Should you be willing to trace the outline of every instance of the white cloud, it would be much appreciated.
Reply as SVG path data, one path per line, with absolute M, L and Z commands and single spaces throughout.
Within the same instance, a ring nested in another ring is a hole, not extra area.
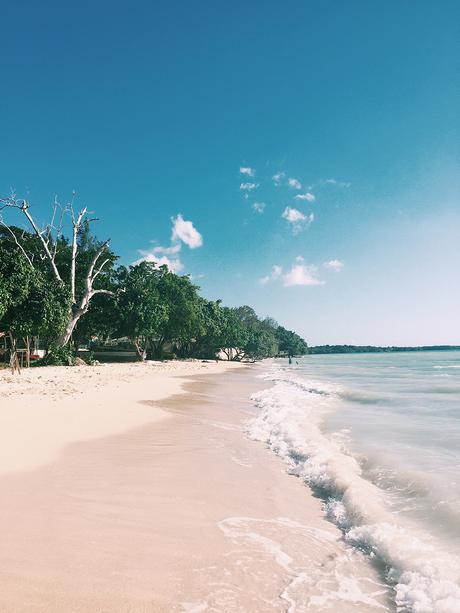
M 185 221 L 180 213 L 174 218 L 172 218 L 173 227 L 172 232 L 172 241 L 181 241 L 192 249 L 193 249 L 203 246 L 203 240 L 201 234 L 196 229 L 191 221 Z
M 323 285 L 325 282 L 318 278 L 318 270 L 316 266 L 305 264 L 303 256 L 297 256 L 290 270 L 284 272 L 282 267 L 275 264 L 269 274 L 259 279 L 259 283 L 265 285 L 273 281 L 280 280 L 285 287 L 300 286 L 314 286 Z
M 304 201 L 313 202 L 317 199 L 316 198 L 314 194 L 310 192 L 306 192 L 305 194 L 299 194 L 295 196 L 295 199 Z
M 306 225 L 311 223 L 314 221 L 315 217 L 313 213 L 311 213 L 307 216 L 297 209 L 290 207 L 286 207 L 281 216 L 288 221 L 291 225 L 293 233 L 296 234 L 300 232 Z
M 293 265 L 291 269 L 287 273 L 283 275 L 283 283 L 285 287 L 300 286 L 313 286 L 322 285 L 325 283 L 317 278 L 317 268 L 314 266 L 309 266 L 303 263 L 298 263 Z
M 301 184 L 297 179 L 293 178 L 289 178 L 288 180 L 288 184 L 291 188 L 299 190 L 303 187 L 302 186 Z
M 344 267 L 344 263 L 342 261 L 335 259 L 329 261 L 324 263 L 324 267 L 334 271 L 336 272 L 340 272 Z
M 333 178 L 329 179 L 327 179 L 323 182 L 326 184 L 336 185 L 337 186 L 343 188 L 349 188 L 351 185 L 351 183 L 347 182 L 339 181 Z
M 142 261 L 153 262 L 158 267 L 165 265 L 169 268 L 170 271 L 177 273 L 183 270 L 184 267 L 179 257 L 171 258 L 167 256 L 176 255 L 180 252 L 182 244 L 178 242 L 168 247 L 165 247 L 158 245 L 149 250 L 139 250 L 140 258 L 133 263 L 133 265 L 139 265 Z
M 269 282 L 277 279 L 281 276 L 282 272 L 282 267 L 278 265 L 274 265 L 272 268 L 271 272 L 267 275 L 261 278 L 259 281 L 261 284 L 265 284 L 269 283 Z
M 249 182 L 245 182 L 240 184 L 240 190 L 244 190 L 251 191 L 255 189 L 260 185 L 255 183 Z
M 253 210 L 258 213 L 263 213 L 266 206 L 267 205 L 263 202 L 254 202 L 252 206 Z
M 140 258 L 132 264 L 137 265 L 143 261 L 152 262 L 158 267 L 166 265 L 170 271 L 177 273 L 181 272 L 184 266 L 178 255 L 181 250 L 182 242 L 193 249 L 202 246 L 203 242 L 201 234 L 195 229 L 192 222 L 184 220 L 181 214 L 171 219 L 173 225 L 172 232 L 172 244 L 167 247 L 156 245 L 148 250 L 139 250 Z M 178 256 L 176 257 L 168 257 L 170 256 Z
M 179 243 L 174 244 L 169 247 L 157 246 L 153 247 L 150 251 L 151 254 L 166 255 L 177 254 L 181 249 L 181 243 L 177 242 Z
M 165 264 L 171 272 L 178 273 L 183 270 L 184 267 L 179 257 L 173 259 L 169 258 L 165 255 L 159 256 L 157 252 L 156 253 L 154 249 L 150 251 L 139 251 L 141 257 L 132 264 L 137 265 L 144 261 L 149 262 L 154 262 L 157 268 Z
M 255 175 L 255 169 L 254 169 L 250 167 L 240 167 L 240 173 L 244 175 L 246 175 L 250 177 L 254 177 Z
M 302 212 L 297 209 L 289 207 L 286 207 L 281 216 L 288 221 L 293 224 L 299 223 L 305 221 L 307 218 Z
M 272 179 L 275 184 L 276 185 L 280 185 L 280 184 L 282 180 L 285 176 L 285 173 L 280 171 L 278 172 L 272 176 Z

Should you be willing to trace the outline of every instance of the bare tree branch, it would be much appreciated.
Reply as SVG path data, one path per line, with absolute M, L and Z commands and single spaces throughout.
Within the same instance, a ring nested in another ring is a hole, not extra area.
M 59 224 L 56 228 L 55 240 L 54 244 L 53 257 L 54 259 L 56 256 L 58 245 L 58 240 L 62 233 L 63 224 L 64 220 L 65 213 L 66 213 L 68 209 L 66 208 L 62 208 L 61 206 L 61 213 L 60 217 Z
M 110 260 L 109 258 L 108 258 L 104 260 L 98 269 L 93 275 L 93 283 L 96 278 L 101 272 L 103 268 Z
M 7 224 L 5 224 L 1 219 L 0 221 L 0 225 L 7 229 L 13 238 L 16 244 L 28 262 L 31 267 L 33 268 L 33 264 L 23 247 L 19 242 L 15 234 Z
M 78 233 L 80 229 L 81 223 L 86 213 L 86 208 L 79 212 L 79 213 L 76 219 L 74 215 L 73 208 L 71 206 L 71 211 L 73 227 L 72 245 L 71 262 L 71 292 L 72 302 L 75 303 L 76 296 L 75 291 L 76 268 L 77 248 L 77 243 Z
M 41 243 L 48 259 L 53 273 L 57 280 L 62 282 L 62 279 L 55 263 L 54 258 L 49 249 L 48 243 L 43 236 L 44 231 L 40 231 L 35 221 L 28 211 L 30 205 L 24 200 L 17 200 L 12 197 L 0 200 L 0 211 L 7 207 L 20 209 L 27 219 Z
M 98 260 L 107 247 L 110 241 L 106 240 L 99 248 L 96 253 L 95 253 L 88 269 L 85 281 L 88 292 L 92 290 L 92 284 L 94 276 L 94 269 L 96 265 Z
M 17 199 L 13 192 L 9 198 L 0 199 L 0 212 L 7 208 L 16 208 L 25 216 L 35 235 L 41 244 L 42 248 L 38 253 L 41 260 L 48 260 L 53 274 L 58 281 L 67 284 L 62 278 L 56 264 L 56 258 L 59 238 L 62 234 L 65 213 L 70 213 L 73 226 L 71 244 L 70 283 L 71 305 L 68 312 L 68 320 L 64 331 L 59 340 L 62 345 L 67 344 L 80 317 L 87 312 L 92 297 L 98 294 L 115 295 L 112 291 L 104 289 L 93 289 L 94 282 L 101 273 L 110 260 L 108 256 L 99 264 L 99 260 L 109 244 L 108 240 L 101 244 L 94 254 L 87 269 L 84 281 L 85 287 L 82 295 L 77 304 L 76 285 L 76 263 L 78 255 L 78 237 L 83 221 L 88 213 L 86 207 L 75 216 L 73 205 L 73 198 L 66 207 L 61 207 L 59 201 L 55 198 L 51 223 L 41 231 L 29 211 L 30 204 L 25 200 Z M 18 247 L 26 258 L 30 266 L 33 267 L 32 259 L 27 254 L 13 231 L 2 220 L 0 215 L 0 224 L 8 230 Z M 55 228 L 55 222 L 58 212 L 60 208 L 60 216 L 59 225 Z M 88 223 L 96 219 L 90 218 Z
M 49 241 L 52 236 L 52 231 L 54 226 L 54 222 L 57 210 L 60 206 L 56 195 L 55 197 L 53 207 L 53 213 L 51 221 L 48 227 L 48 233 L 46 239 L 48 244 L 50 242 Z
M 102 289 L 98 289 L 96 290 L 92 290 L 91 295 L 92 296 L 99 294 L 104 294 L 112 296 L 116 295 L 114 294 L 116 293 L 110 290 Z

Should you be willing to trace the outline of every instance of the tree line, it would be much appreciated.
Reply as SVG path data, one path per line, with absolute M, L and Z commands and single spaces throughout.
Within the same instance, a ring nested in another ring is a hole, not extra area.
M 229 360 L 253 360 L 280 355 L 299 355 L 307 353 L 307 344 L 299 335 L 280 326 L 270 318 L 261 319 L 249 305 L 233 308 L 223 306 L 220 300 L 208 300 L 199 294 L 199 287 L 186 275 L 177 275 L 164 266 L 145 261 L 129 266 L 118 265 L 118 257 L 110 247 L 108 241 L 100 241 L 90 231 L 91 220 L 85 208 L 76 214 L 72 203 L 63 206 L 55 202 L 50 223 L 41 229 L 32 215 L 27 201 L 11 196 L 0 201 L 0 331 L 8 331 L 14 339 L 40 337 L 47 354 L 44 363 L 69 362 L 78 347 L 92 338 L 102 342 L 123 337 L 130 340 L 139 360 L 169 357 L 213 359 L 220 351 Z M 25 219 L 27 229 L 5 222 L 6 213 L 20 215 Z M 68 227 L 68 237 L 63 230 Z
M 323 345 L 321 346 L 317 346 L 309 347 L 308 352 L 310 354 L 333 354 L 356 353 L 387 353 L 410 352 L 439 351 L 456 351 L 460 350 L 460 346 L 450 345 L 416 346 L 378 346 L 344 345 Z

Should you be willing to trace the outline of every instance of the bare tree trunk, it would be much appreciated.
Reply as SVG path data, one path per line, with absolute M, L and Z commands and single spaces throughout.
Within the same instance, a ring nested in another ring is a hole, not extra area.
M 72 335 L 74 329 L 81 315 L 76 315 L 70 314 L 69 319 L 65 328 L 63 332 L 59 338 L 57 344 L 59 347 L 63 347 L 68 344 Z
M 71 305 L 68 320 L 64 330 L 56 343 L 61 347 L 67 345 L 72 335 L 73 331 L 81 316 L 87 312 L 92 297 L 99 293 L 114 295 L 112 291 L 100 289 L 93 289 L 94 282 L 109 259 L 105 259 L 96 269 L 99 259 L 108 246 L 109 241 L 105 241 L 95 253 L 88 268 L 85 280 L 85 290 L 78 305 L 76 298 L 76 261 L 78 253 L 78 233 L 87 212 L 85 207 L 76 217 L 71 203 L 68 208 L 63 210 L 59 232 L 62 225 L 62 217 L 66 210 L 71 212 L 73 226 L 70 271 L 70 283 Z M 49 262 L 53 275 L 58 282 L 65 283 L 56 265 L 56 247 L 59 236 L 56 236 L 54 252 L 50 247 L 53 222 L 56 212 L 56 202 L 52 222 L 47 233 L 40 230 L 29 211 L 30 205 L 26 200 L 17 200 L 13 195 L 9 198 L 0 199 L 0 211 L 6 208 L 13 208 L 18 209 L 24 214 L 40 243 L 44 252 L 44 256 Z M 13 233 L 14 238 L 18 246 L 26 257 L 30 265 L 33 266 L 32 262 L 25 252 Z
M 28 369 L 30 366 L 30 339 L 28 335 L 25 340 L 26 342 L 26 365 Z
M 10 366 L 12 370 L 13 376 L 17 370 L 20 375 L 21 371 L 17 352 L 16 341 L 11 332 L 9 334 L 11 348 L 10 351 Z
M 82 220 L 87 212 L 85 207 L 78 215 L 76 219 L 73 213 L 73 208 L 72 211 L 72 219 L 73 227 L 72 244 L 71 267 L 71 278 L 70 278 L 72 302 L 75 303 L 76 299 L 75 287 L 76 281 L 76 262 L 78 245 L 77 243 L 79 230 L 80 230 Z
M 132 339 L 133 344 L 135 348 L 136 354 L 138 361 L 145 361 L 146 355 L 146 351 L 140 346 L 139 341 L 138 339 Z
M 93 258 L 88 269 L 85 280 L 85 291 L 78 307 L 76 308 L 71 308 L 69 315 L 69 319 L 63 333 L 58 341 L 58 346 L 65 346 L 69 341 L 75 327 L 82 315 L 86 313 L 89 307 L 91 298 L 97 294 L 102 294 L 113 295 L 112 291 L 100 289 L 93 289 L 93 284 L 96 278 L 100 273 L 105 264 L 110 260 L 105 259 L 95 272 L 96 264 L 101 255 L 108 245 L 108 240 L 101 245 Z

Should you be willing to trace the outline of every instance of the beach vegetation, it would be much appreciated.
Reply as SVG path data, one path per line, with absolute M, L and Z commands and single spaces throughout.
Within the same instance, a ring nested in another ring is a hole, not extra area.
M 176 274 L 166 266 L 147 261 L 141 261 L 129 266 L 117 266 L 118 257 L 109 247 L 109 241 L 100 241 L 91 231 L 92 219 L 85 208 L 76 213 L 72 201 L 63 207 L 55 200 L 50 223 L 40 229 L 31 213 L 29 202 L 11 197 L 0 200 L 0 214 L 13 213 L 24 219 L 26 228 L 7 224 L 0 215 L 0 332 L 7 332 L 16 344 L 16 339 L 23 339 L 28 348 L 31 337 L 44 354 L 37 364 L 74 364 L 79 347 L 103 346 L 123 338 L 133 346 L 137 360 L 173 358 L 223 359 L 252 361 L 281 354 L 300 355 L 308 350 L 305 341 L 270 318 L 260 319 L 251 306 L 224 307 L 219 300 L 209 300 L 200 295 L 200 289 L 189 276 Z

